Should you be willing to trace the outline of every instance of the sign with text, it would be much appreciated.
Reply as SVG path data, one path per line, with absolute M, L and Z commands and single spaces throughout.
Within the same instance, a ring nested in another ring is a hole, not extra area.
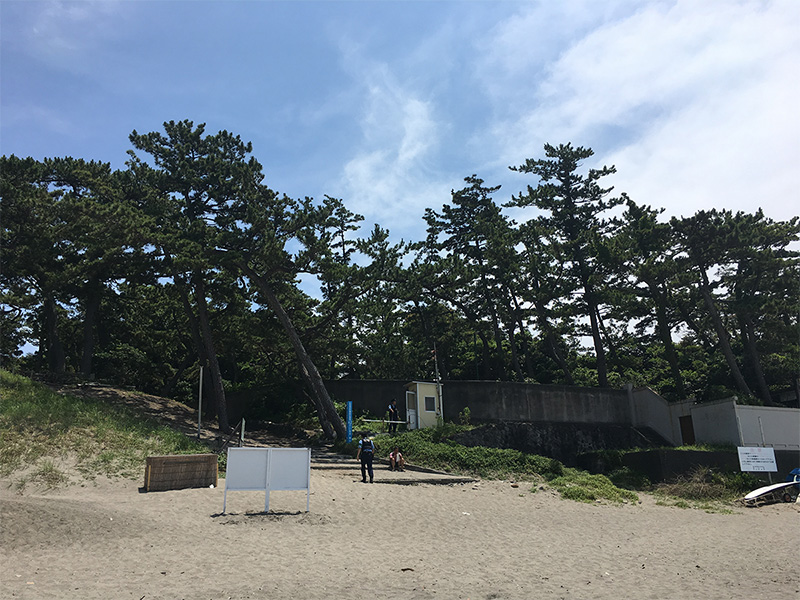
M 752 472 L 776 472 L 778 471 L 773 447 L 738 447 L 738 453 L 741 471 Z

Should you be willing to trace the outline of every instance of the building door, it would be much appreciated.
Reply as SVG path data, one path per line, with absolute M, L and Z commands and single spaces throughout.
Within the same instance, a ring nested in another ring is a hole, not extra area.
M 679 417 L 679 421 L 682 439 L 684 445 L 695 445 L 695 436 L 692 419 L 691 415 Z
M 411 391 L 406 391 L 406 413 L 408 428 L 410 430 L 418 428 L 418 421 L 417 398 L 416 393 Z

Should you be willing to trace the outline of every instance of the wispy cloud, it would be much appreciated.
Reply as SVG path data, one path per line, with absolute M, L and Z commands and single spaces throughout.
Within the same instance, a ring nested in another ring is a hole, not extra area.
M 373 64 L 358 72 L 365 91 L 360 108 L 361 139 L 353 144 L 353 152 L 344 164 L 341 181 L 337 184 L 349 207 L 356 212 L 367 215 L 369 221 L 386 226 L 390 224 L 403 228 L 419 221 L 425 207 L 441 203 L 449 191 L 437 179 L 429 164 L 440 142 L 440 126 L 435 117 L 433 104 L 399 82 L 386 64 Z
M 672 214 L 691 213 L 700 207 L 721 206 L 753 211 L 758 195 L 791 191 L 789 183 L 800 139 L 796 106 L 800 105 L 796 72 L 800 59 L 800 3 L 790 2 L 682 2 L 655 3 L 628 13 L 621 4 L 614 19 L 596 13 L 594 27 L 572 29 L 577 35 L 552 62 L 531 65 L 529 58 L 520 58 L 517 68 L 511 58 L 500 73 L 503 78 L 491 88 L 496 102 L 503 102 L 503 90 L 510 90 L 508 74 L 540 74 L 510 91 L 510 101 L 517 105 L 521 88 L 528 94 L 529 106 L 498 119 L 490 135 L 500 141 L 497 154 L 517 164 L 523 157 L 540 155 L 542 142 L 571 142 L 596 148 L 600 162 L 618 165 L 617 186 L 642 202 L 666 207 Z M 541 8 L 495 30 L 507 48 L 541 26 Z M 492 71 L 483 74 L 492 81 Z
M 157 129 L 163 120 L 185 118 L 234 131 L 252 142 L 272 186 L 293 196 L 330 194 L 366 217 L 366 227 L 377 221 L 398 237 L 420 239 L 424 208 L 439 208 L 471 173 L 504 188 L 496 196 L 500 202 L 534 180 L 506 169 L 531 157 L 541 157 L 544 142 L 592 146 L 598 163 L 616 165 L 619 172 L 610 183 L 639 201 L 683 215 L 712 206 L 751 210 L 762 204 L 772 218 L 787 218 L 796 212 L 795 158 L 800 152 L 800 77 L 800 2 L 796 0 L 541 0 L 533 2 L 398 3 L 146 2 L 8 2 L 2 4 L 2 128 L 4 151 L 113 158 L 124 153 L 128 131 Z
M 35 2 L 28 12 L 25 26 L 16 34 L 25 51 L 48 63 L 76 72 L 90 70 L 97 57 L 91 54 L 100 49 L 103 43 L 114 39 L 118 34 L 119 28 L 115 26 L 127 9 L 125 3 L 115 0 L 87 1 L 61 1 Z

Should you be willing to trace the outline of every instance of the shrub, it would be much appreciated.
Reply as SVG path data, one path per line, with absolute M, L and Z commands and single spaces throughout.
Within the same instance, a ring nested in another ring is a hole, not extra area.
M 759 480 L 748 473 L 725 473 L 717 472 L 707 467 L 697 467 L 689 475 L 677 477 L 674 481 L 658 484 L 655 488 L 657 492 L 666 495 L 693 501 L 706 501 L 710 500 L 723 501 L 730 501 L 742 495 L 760 485 Z
M 599 500 L 605 500 L 613 502 L 638 502 L 638 497 L 634 492 L 618 488 L 607 476 L 591 474 L 574 469 L 565 469 L 565 474 L 550 481 L 549 485 L 558 491 L 565 498 L 583 502 L 593 502 Z

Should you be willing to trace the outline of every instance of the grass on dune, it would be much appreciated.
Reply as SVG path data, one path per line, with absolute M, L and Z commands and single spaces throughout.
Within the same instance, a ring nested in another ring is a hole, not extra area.
M 137 415 L 134 411 L 98 400 L 55 393 L 45 386 L 24 377 L 0 369 L 0 476 L 8 477 L 23 470 L 27 474 L 16 482 L 20 488 L 27 483 L 37 483 L 46 487 L 56 487 L 69 481 L 69 470 L 76 469 L 84 478 L 91 479 L 97 476 L 135 478 L 141 476 L 147 456 L 209 452 L 205 446 L 168 427 Z

